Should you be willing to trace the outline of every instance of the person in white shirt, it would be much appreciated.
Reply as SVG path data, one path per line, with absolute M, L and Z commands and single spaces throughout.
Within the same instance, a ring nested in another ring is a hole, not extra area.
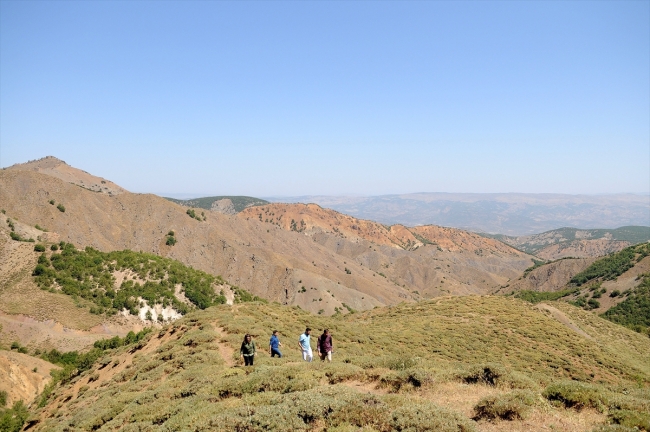
M 310 343 L 310 337 L 311 329 L 306 327 L 305 333 L 300 336 L 299 341 L 299 345 L 302 352 L 303 360 L 310 362 L 312 362 L 313 358 L 313 354 L 312 349 Z

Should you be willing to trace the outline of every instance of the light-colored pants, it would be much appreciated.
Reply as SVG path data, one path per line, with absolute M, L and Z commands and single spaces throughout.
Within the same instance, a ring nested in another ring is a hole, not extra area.
M 332 353 L 331 351 L 325 352 L 321 351 L 320 353 L 320 357 L 321 361 L 324 361 L 327 357 L 328 362 L 331 362 L 332 360 Z
M 312 362 L 313 358 L 313 354 L 312 349 L 304 350 L 303 348 L 302 352 L 303 360 L 310 362 Z

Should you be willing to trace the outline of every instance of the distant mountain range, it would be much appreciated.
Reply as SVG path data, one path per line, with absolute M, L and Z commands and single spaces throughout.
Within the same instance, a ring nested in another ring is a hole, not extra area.
M 359 218 L 372 220 L 387 224 L 402 224 L 410 226 L 433 224 L 486 233 L 520 236 L 544 232 L 564 227 L 577 228 L 615 228 L 623 226 L 650 226 L 650 196 L 630 194 L 591 195 L 543 194 L 525 194 L 519 193 L 495 194 L 415 193 L 411 194 L 362 197 L 328 196 L 310 196 L 265 198 L 272 202 L 299 203 L 314 203 Z
M 528 236 L 508 236 L 499 234 L 493 235 L 483 234 L 487 237 L 497 239 L 528 254 L 535 255 L 543 259 L 552 260 L 569 257 L 578 258 L 595 257 L 617 252 L 628 246 L 650 241 L 650 227 L 638 226 L 628 226 L 615 229 L 599 229 L 583 230 L 572 228 L 562 228 Z
M 240 212 L 249 207 L 254 206 L 269 204 L 269 202 L 262 199 L 246 196 L 215 196 L 211 197 L 207 197 L 188 199 L 184 200 L 167 197 L 165 199 L 184 206 L 189 207 L 202 208 L 204 209 L 218 211 L 222 213 L 233 214 Z

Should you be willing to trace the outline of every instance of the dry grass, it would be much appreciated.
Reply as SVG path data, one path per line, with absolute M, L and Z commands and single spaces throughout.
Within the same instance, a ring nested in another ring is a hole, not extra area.
M 611 421 L 643 427 L 643 414 L 650 402 L 647 389 L 648 375 L 642 376 L 641 388 L 636 380 L 641 369 L 633 363 L 634 354 L 622 352 L 612 359 L 604 357 L 590 339 L 585 339 L 525 302 L 499 297 L 470 297 L 407 305 L 346 316 L 318 317 L 293 308 L 276 305 L 248 304 L 215 307 L 193 313 L 153 335 L 139 346 L 108 351 L 104 359 L 68 385 L 57 389 L 47 406 L 35 414 L 33 430 L 243 430 L 299 430 L 374 431 L 405 430 L 467 431 L 566 430 L 587 431 Z M 303 363 L 294 342 L 307 324 L 313 328 L 315 337 L 324 326 L 330 328 L 334 337 L 334 363 Z M 552 389 L 562 385 L 562 379 L 583 377 L 583 386 L 593 392 L 600 403 L 587 403 L 580 411 L 568 404 L 553 404 L 541 394 L 550 395 Z M 243 333 L 253 333 L 260 351 L 253 367 L 241 367 L 235 359 Z M 272 329 L 279 329 L 285 357 L 271 358 L 264 352 Z M 594 371 L 610 380 L 600 383 L 589 374 Z M 571 366 L 556 368 L 548 365 L 562 361 Z

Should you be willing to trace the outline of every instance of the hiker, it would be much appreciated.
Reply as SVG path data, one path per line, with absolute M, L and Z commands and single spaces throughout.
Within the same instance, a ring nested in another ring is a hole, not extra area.
M 269 353 L 273 358 L 276 354 L 280 358 L 282 358 L 282 353 L 280 352 L 279 347 L 283 345 L 282 344 L 279 340 L 278 335 L 277 337 L 278 331 L 274 330 L 270 339 L 269 346 Z
M 240 348 L 240 356 L 245 360 L 245 366 L 253 366 L 254 357 L 256 354 L 256 349 L 255 344 L 250 334 L 246 334 Z
M 299 345 L 302 352 L 302 356 L 304 361 L 312 362 L 313 358 L 313 355 L 310 343 L 310 338 L 311 328 L 307 327 L 304 334 L 301 335 L 299 339 Z
M 323 334 L 318 338 L 317 343 L 317 348 L 319 357 L 323 362 L 327 357 L 328 362 L 332 362 L 332 357 L 333 345 L 332 338 L 328 329 L 324 329 Z

